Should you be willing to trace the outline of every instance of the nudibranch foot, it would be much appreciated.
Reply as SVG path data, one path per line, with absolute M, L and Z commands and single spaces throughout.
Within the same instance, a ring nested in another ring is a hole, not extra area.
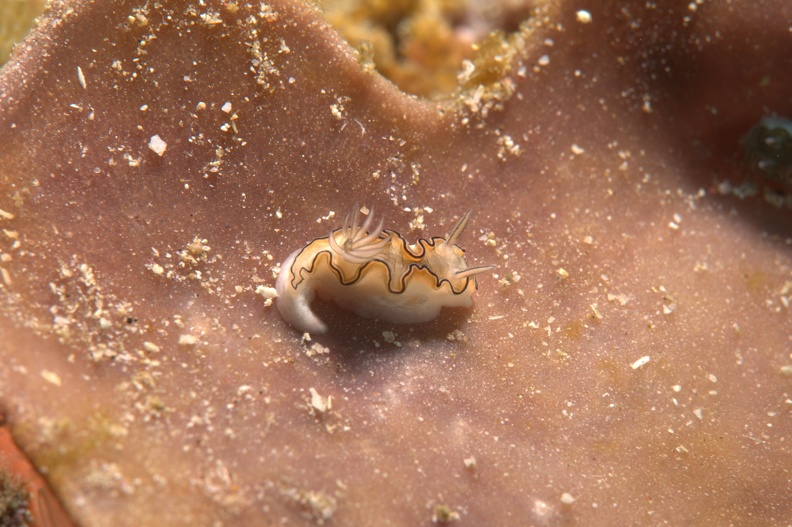
M 346 216 L 342 226 L 291 254 L 282 265 L 276 284 L 278 295 L 276 304 L 281 315 L 289 324 L 301 331 L 324 333 L 328 328 L 309 308 L 316 295 L 364 317 L 375 318 L 394 323 L 420 323 L 434 319 L 443 307 L 469 307 L 477 287 L 475 276 L 491 271 L 495 266 L 467 266 L 463 250 L 455 244 L 469 222 L 471 212 L 464 213 L 446 238 L 437 237 L 410 245 L 396 232 L 383 230 L 383 219 L 372 229 L 374 217 L 373 209 L 361 226 L 359 219 L 358 205 Z
M 319 334 L 327 333 L 327 326 L 310 310 L 310 305 L 315 295 L 315 291 L 311 288 L 295 289 L 289 283 L 289 273 L 282 270 L 290 268 L 301 250 L 292 253 L 282 265 L 275 286 L 278 293 L 276 300 L 276 305 L 282 317 L 293 326 L 304 332 Z

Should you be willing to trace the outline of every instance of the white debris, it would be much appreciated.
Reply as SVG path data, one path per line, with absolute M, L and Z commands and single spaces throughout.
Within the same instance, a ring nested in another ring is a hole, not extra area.
M 78 65 L 77 70 L 78 80 L 83 89 L 86 89 L 86 80 L 82 70 Z
M 622 306 L 626 305 L 631 299 L 628 295 L 622 293 L 616 294 L 608 293 L 607 296 L 608 301 L 614 301 L 618 302 Z
M 323 413 L 328 410 L 332 409 L 332 395 L 325 398 L 318 394 L 315 388 L 311 387 L 309 391 L 311 395 L 311 406 L 317 411 Z
M 576 17 L 578 22 L 584 24 L 588 24 L 592 22 L 592 16 L 589 11 L 583 10 L 578 10 L 576 13 Z
M 398 347 L 400 347 L 401 343 L 395 339 L 397 337 L 395 333 L 391 331 L 385 331 L 381 333 L 386 343 L 393 344 Z
M 150 139 L 148 144 L 149 148 L 160 156 L 163 155 L 167 147 L 167 143 L 160 138 L 159 135 L 153 135 Z
M 256 293 L 264 297 L 265 301 L 265 306 L 269 306 L 273 304 L 273 299 L 278 296 L 276 288 L 260 285 L 256 287 Z
M 566 493 L 563 493 L 560 499 L 561 502 L 566 505 L 570 505 L 574 503 L 576 501 L 574 497 L 569 493 L 565 492 Z
M 643 356 L 631 364 L 631 368 L 635 370 L 643 366 L 649 362 L 650 360 L 650 356 Z
M 43 379 L 52 384 L 60 387 L 62 384 L 61 379 L 57 373 L 47 370 L 42 370 L 40 374 Z
M 460 84 L 463 84 L 467 82 L 471 79 L 476 68 L 474 63 L 467 59 L 462 60 L 462 71 L 457 74 L 457 79 Z
M 198 341 L 197 337 L 189 334 L 184 334 L 179 336 L 178 344 L 182 346 L 191 346 L 195 345 Z

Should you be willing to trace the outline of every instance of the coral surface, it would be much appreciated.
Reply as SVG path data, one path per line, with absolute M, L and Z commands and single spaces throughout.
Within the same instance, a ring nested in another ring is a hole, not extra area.
M 789 0 L 545 2 L 509 37 L 492 37 L 461 68 L 454 94 L 438 102 L 406 95 L 366 64 L 314 7 L 300 2 L 72 1 L 54 2 L 0 73 L 0 400 L 16 441 L 46 478 L 81 526 L 282 525 L 415 526 L 439 523 L 476 526 L 787 525 L 792 514 L 792 219 L 783 187 L 748 196 L 735 190 L 748 178 L 739 141 L 765 116 L 792 116 Z M 280 318 L 270 297 L 279 264 L 294 250 L 337 227 L 355 201 L 373 207 L 409 240 L 448 231 L 467 209 L 476 211 L 463 239 L 470 265 L 498 264 L 492 276 L 483 276 L 473 309 L 448 310 L 426 325 L 396 325 L 364 319 L 319 302 L 314 306 L 331 330 L 321 337 L 298 334 Z

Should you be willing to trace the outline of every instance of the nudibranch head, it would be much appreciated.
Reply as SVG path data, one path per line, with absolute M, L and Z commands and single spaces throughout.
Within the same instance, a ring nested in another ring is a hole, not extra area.
M 361 316 L 397 323 L 416 323 L 429 321 L 436 317 L 442 307 L 469 307 L 477 287 L 475 276 L 490 271 L 494 266 L 467 267 L 464 250 L 455 244 L 469 222 L 470 212 L 466 213 L 445 238 L 437 237 L 410 246 L 400 234 L 383 229 L 383 219 L 372 229 L 374 215 L 372 211 L 361 226 L 358 222 L 359 210 L 357 206 L 346 216 L 342 227 L 292 253 L 282 265 L 276 284 L 278 295 L 276 304 L 282 316 L 289 324 L 302 331 L 322 334 L 328 328 L 309 308 L 317 293 L 322 300 L 331 301 Z

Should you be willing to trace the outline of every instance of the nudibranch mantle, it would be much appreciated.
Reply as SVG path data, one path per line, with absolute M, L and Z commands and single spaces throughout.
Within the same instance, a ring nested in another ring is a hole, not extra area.
M 359 210 L 357 206 L 346 216 L 343 226 L 324 237 L 315 239 L 306 246 L 292 253 L 283 263 L 276 282 L 277 308 L 286 322 L 301 331 L 312 333 L 325 333 L 328 327 L 309 308 L 316 295 L 325 301 L 330 301 L 361 316 L 396 323 L 419 323 L 434 319 L 443 307 L 469 307 L 477 287 L 475 276 L 492 270 L 494 266 L 467 267 L 463 249 L 454 244 L 467 226 L 470 211 L 461 218 L 446 238 L 435 237 L 410 246 L 399 233 L 383 229 L 383 220 L 372 231 L 373 210 L 361 226 L 357 223 Z

